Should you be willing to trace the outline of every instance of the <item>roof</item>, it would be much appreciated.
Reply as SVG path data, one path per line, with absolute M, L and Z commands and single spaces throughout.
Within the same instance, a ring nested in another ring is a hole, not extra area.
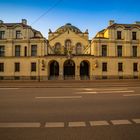
M 68 30 L 70 30 L 77 33 L 81 33 L 81 30 L 75 26 L 71 25 L 73 24 L 68 23 L 66 24 L 63 26 L 62 26 L 55 31 L 58 32 L 62 32 Z
M 140 24 L 122 24 L 114 23 L 114 24 L 108 27 L 108 29 L 113 28 L 117 26 L 122 26 L 127 29 L 129 29 L 133 27 L 137 27 L 136 26 L 140 28 Z

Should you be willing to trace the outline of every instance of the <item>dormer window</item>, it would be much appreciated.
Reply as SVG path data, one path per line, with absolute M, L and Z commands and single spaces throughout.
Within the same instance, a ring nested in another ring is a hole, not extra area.
M 137 38 L 137 33 L 136 32 L 132 32 L 132 40 L 136 40 Z
M 121 31 L 117 31 L 117 39 L 122 39 L 122 32 Z
M 22 31 L 18 30 L 16 32 L 16 39 L 20 39 L 21 37 L 21 32 Z
M 5 33 L 5 31 L 0 31 L 0 39 L 4 39 Z

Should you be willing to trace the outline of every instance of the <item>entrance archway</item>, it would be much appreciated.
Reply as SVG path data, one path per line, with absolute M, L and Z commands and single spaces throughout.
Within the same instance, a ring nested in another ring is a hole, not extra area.
M 82 80 L 86 79 L 84 80 L 89 79 L 89 62 L 84 60 L 84 62 L 83 60 L 80 64 L 80 77 Z
M 57 79 L 59 75 L 59 65 L 57 61 L 52 61 L 49 66 L 50 73 L 49 78 L 50 79 Z
M 64 63 L 64 79 L 74 79 L 75 77 L 75 65 L 74 61 L 70 60 L 66 60 Z

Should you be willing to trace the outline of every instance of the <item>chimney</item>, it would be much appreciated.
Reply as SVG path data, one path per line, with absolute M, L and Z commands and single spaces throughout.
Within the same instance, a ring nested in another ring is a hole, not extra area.
M 136 21 L 134 24 L 140 25 L 140 21 Z
M 0 19 L 0 24 L 1 24 L 5 23 L 1 20 Z
M 22 24 L 27 25 L 27 20 L 26 19 L 22 19 Z
M 115 22 L 114 20 L 110 20 L 109 22 L 109 26 L 113 25 Z

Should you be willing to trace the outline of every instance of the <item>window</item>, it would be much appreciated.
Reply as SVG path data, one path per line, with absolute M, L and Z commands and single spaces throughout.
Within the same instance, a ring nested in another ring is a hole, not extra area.
M 32 45 L 31 48 L 31 56 L 37 56 L 37 45 Z
M 105 72 L 107 71 L 107 64 L 108 63 L 104 62 L 102 64 L 102 71 Z
M 61 44 L 60 43 L 56 43 L 54 49 L 54 53 L 56 54 L 60 54 L 61 52 Z
M 122 39 L 122 32 L 121 31 L 117 31 L 117 39 Z
M 0 72 L 4 72 L 4 63 L 0 63 Z
M 132 40 L 136 40 L 137 38 L 137 33 L 136 32 L 132 32 Z
M 15 72 L 19 72 L 20 70 L 20 63 L 15 63 Z
M 102 56 L 107 56 L 107 46 L 106 45 L 102 45 Z
M 133 57 L 137 57 L 137 46 L 133 46 Z
M 36 64 L 37 63 L 33 62 L 31 64 L 31 72 L 36 72 Z
M 76 48 L 76 54 L 82 54 L 82 48 L 81 43 L 77 43 Z
M 24 56 L 27 56 L 27 47 L 25 47 L 24 50 Z
M 71 48 L 71 40 L 66 40 L 65 43 L 65 54 L 68 50 L 69 52 Z
M 138 63 L 133 63 L 133 71 L 136 72 L 138 71 Z
M 5 46 L 0 46 L 0 57 L 6 56 L 5 55 Z
M 120 46 L 117 46 L 117 55 L 118 57 L 122 57 L 122 46 L 118 45 Z
M 0 31 L 0 39 L 4 39 L 5 31 Z
M 15 48 L 15 56 L 20 56 L 20 45 L 16 45 Z
M 118 71 L 121 72 L 123 71 L 123 63 L 118 63 Z
M 18 30 L 16 32 L 16 39 L 20 39 L 21 37 L 21 32 L 22 31 Z

